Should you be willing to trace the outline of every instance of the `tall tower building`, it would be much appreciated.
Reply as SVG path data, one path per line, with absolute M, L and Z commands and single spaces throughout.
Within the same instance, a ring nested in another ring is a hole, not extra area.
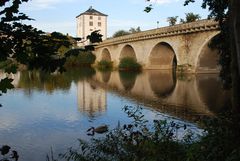
M 103 36 L 102 38 L 104 41 L 107 37 L 107 15 L 100 12 L 92 8 L 92 6 L 90 6 L 90 8 L 86 11 L 82 13 L 76 17 L 77 21 L 77 37 L 79 37 L 83 39 L 84 40 L 86 40 L 86 37 L 92 33 L 90 32 L 92 32 L 96 30 L 100 30 L 100 34 L 104 35 Z

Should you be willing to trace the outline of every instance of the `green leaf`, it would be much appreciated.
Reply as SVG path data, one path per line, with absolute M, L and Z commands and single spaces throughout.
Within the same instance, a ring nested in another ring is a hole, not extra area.
M 2 93 L 6 93 L 7 91 L 7 89 L 13 89 L 14 87 L 12 83 L 10 83 L 14 80 L 9 78 L 3 78 L 5 79 L 1 79 L 0 84 L 0 90 Z
M 149 6 L 145 7 L 144 11 L 148 13 L 153 9 L 151 3 Z
M 5 67 L 5 72 L 9 74 L 11 73 L 15 74 L 17 72 L 17 68 L 18 68 L 16 64 L 14 64 L 10 66 L 6 68 Z

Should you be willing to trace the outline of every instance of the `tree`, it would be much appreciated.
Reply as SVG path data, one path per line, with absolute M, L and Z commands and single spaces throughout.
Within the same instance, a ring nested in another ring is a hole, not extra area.
M 200 15 L 199 14 L 195 14 L 191 12 L 189 13 L 185 13 L 186 17 L 185 16 L 185 21 L 184 19 L 180 19 L 180 22 L 183 23 L 187 23 L 196 21 L 201 19 Z
M 120 31 L 116 31 L 113 35 L 112 37 L 114 38 L 126 35 L 127 35 L 131 34 L 127 31 L 123 30 L 118 30 Z
M 169 26 L 172 26 L 176 24 L 178 16 L 173 16 L 175 17 L 169 17 L 167 18 L 167 22 L 169 22 Z
M 33 19 L 28 17 L 26 14 L 20 12 L 19 9 L 20 5 L 25 2 L 27 2 L 30 0 L 5 0 L 0 2 L 0 19 L 1 17 L 0 26 L 0 63 L 6 61 L 11 61 L 10 66 L 4 72 L 11 73 L 15 73 L 17 70 L 17 65 L 20 64 L 26 65 L 30 69 L 39 69 L 50 72 L 53 72 L 57 70 L 64 71 L 64 67 L 63 66 L 66 60 L 66 56 L 71 56 L 67 55 L 64 57 L 60 56 L 59 52 L 63 47 L 70 48 L 71 44 L 69 37 L 57 32 L 55 32 L 48 34 L 29 25 L 22 23 Z M 14 88 L 11 82 L 14 80 L 7 78 L 0 80 L 0 93 L 6 93 L 8 89 Z M 90 41 L 99 42 L 101 41 L 101 35 L 96 31 L 89 36 Z M 93 49 L 93 45 L 85 49 Z
M 131 27 L 129 30 L 130 33 L 134 33 L 141 32 L 141 30 L 139 26 L 136 28 Z
M 141 32 L 141 31 L 140 27 L 135 28 L 133 27 L 132 27 L 128 30 L 130 31 L 123 30 L 119 30 L 114 33 L 112 37 L 113 37 L 113 38 L 122 36 L 127 35 L 134 33 Z

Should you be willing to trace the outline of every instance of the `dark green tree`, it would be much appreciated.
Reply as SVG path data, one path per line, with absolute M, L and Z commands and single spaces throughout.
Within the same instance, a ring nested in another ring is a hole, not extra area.
M 189 13 L 185 13 L 186 17 L 185 16 L 185 21 L 184 19 L 180 19 L 180 22 L 183 23 L 187 23 L 196 21 L 201 19 L 200 15 L 199 14 L 195 14 L 191 12 Z
M 29 17 L 24 13 L 20 12 L 19 8 L 22 3 L 30 1 L 28 0 L 5 0 L 0 2 L 0 43 L 0 63 L 7 61 L 10 62 L 8 68 L 5 69 L 5 72 L 10 73 L 16 73 L 18 64 L 22 64 L 28 67 L 29 70 L 34 69 L 39 69 L 50 72 L 59 71 L 64 71 L 63 66 L 66 60 L 66 57 L 64 57 L 60 54 L 59 49 L 64 47 L 68 48 L 71 46 L 71 42 L 68 36 L 55 32 L 48 34 L 29 25 L 22 23 L 33 19 Z M 6 93 L 8 88 L 9 89 L 13 88 L 13 85 L 10 83 L 14 80 L 7 78 L 0 80 L 0 93 Z M 94 31 L 88 38 L 93 43 L 102 41 L 101 36 L 98 31 Z M 92 50 L 95 46 L 91 45 L 87 47 L 86 46 L 86 50 Z M 69 54 L 65 56 L 70 56 Z
M 136 28 L 131 27 L 129 30 L 130 33 L 134 33 L 141 32 L 141 30 L 139 26 Z
M 141 32 L 141 31 L 140 27 L 135 28 L 133 27 L 132 27 L 128 30 L 130 31 L 123 30 L 119 30 L 114 33 L 112 37 L 113 37 L 113 38 L 122 36 L 127 35 L 134 33 Z
M 172 17 L 168 17 L 167 20 L 168 24 L 169 22 L 169 26 L 172 26 L 176 24 L 178 16 L 174 16 Z
M 120 31 L 116 31 L 113 35 L 112 38 L 113 36 L 113 38 L 122 36 L 131 34 L 127 31 L 123 30 L 118 30 Z

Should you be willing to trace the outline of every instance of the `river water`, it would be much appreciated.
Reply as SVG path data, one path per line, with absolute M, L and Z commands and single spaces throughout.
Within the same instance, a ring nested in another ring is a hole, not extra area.
M 220 80 L 217 74 L 185 75 L 180 74 L 176 75 L 171 71 L 147 70 L 140 73 L 120 72 L 116 71 L 110 72 L 100 72 L 93 69 L 69 70 L 62 74 L 54 74 L 50 75 L 42 72 L 32 72 L 24 71 L 12 76 L 14 80 L 15 89 L 9 91 L 0 98 L 0 103 L 4 106 L 0 108 L 0 141 L 1 145 L 7 144 L 19 153 L 20 157 L 19 161 L 43 161 L 52 148 L 55 154 L 64 152 L 67 148 L 77 145 L 77 138 L 88 139 L 92 137 L 85 134 L 86 130 L 92 126 L 94 127 L 105 124 L 109 125 L 110 129 L 116 127 L 118 123 L 126 123 L 131 121 L 123 111 L 122 109 L 125 105 L 132 106 L 141 106 L 146 119 L 150 120 L 157 119 L 171 119 L 178 122 L 182 122 L 197 132 L 202 131 L 195 122 L 203 117 L 211 117 L 224 109 L 224 105 L 229 104 L 229 92 L 222 89 Z

